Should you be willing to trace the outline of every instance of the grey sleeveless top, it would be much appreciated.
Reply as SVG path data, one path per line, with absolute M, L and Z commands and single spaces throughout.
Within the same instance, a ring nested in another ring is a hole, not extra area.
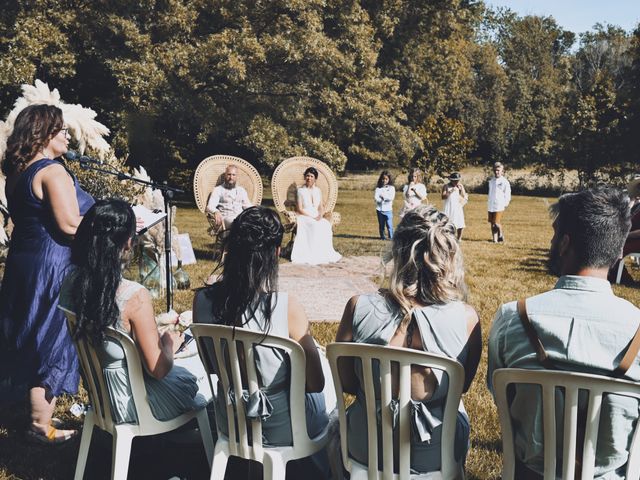
M 420 334 L 424 351 L 444 355 L 457 360 L 464 365 L 468 356 L 467 337 L 467 326 L 465 304 L 461 302 L 451 302 L 446 304 L 421 307 L 414 310 L 414 314 Z M 353 342 L 383 345 L 387 345 L 401 323 L 402 315 L 398 308 L 379 294 L 360 295 L 356 305 L 353 318 Z M 438 396 L 438 391 L 446 392 L 447 382 L 441 371 L 433 370 L 439 383 L 439 387 L 433 395 L 431 401 L 435 400 Z M 361 379 L 362 372 L 356 372 Z

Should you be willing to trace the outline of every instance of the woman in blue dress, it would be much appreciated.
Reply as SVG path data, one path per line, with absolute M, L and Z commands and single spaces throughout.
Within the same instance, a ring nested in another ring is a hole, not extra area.
M 70 242 L 85 212 L 93 203 L 92 197 L 81 189 L 73 175 L 56 159 L 67 151 L 69 138 L 60 108 L 49 105 L 31 105 L 22 110 L 16 118 L 13 131 L 7 141 L 6 153 L 2 161 L 2 170 L 6 177 L 6 191 L 9 209 L 14 226 L 0 294 L 0 398 L 16 399 L 28 392 L 31 409 L 31 423 L 27 433 L 31 438 L 47 443 L 58 443 L 69 439 L 78 433 L 72 430 L 59 430 L 51 423 L 57 397 L 63 393 L 77 394 L 79 377 L 77 356 L 66 326 L 64 315 L 57 308 L 60 286 L 70 261 Z

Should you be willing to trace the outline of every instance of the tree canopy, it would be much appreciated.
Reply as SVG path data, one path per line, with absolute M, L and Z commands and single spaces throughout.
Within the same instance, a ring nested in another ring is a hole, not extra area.
M 212 153 L 238 154 L 266 171 L 288 156 L 305 154 L 325 160 L 336 169 L 420 165 L 428 172 L 444 174 L 469 162 L 489 163 L 498 160 L 527 165 L 578 169 L 586 181 L 604 173 L 624 172 L 637 165 L 640 118 L 640 28 L 631 34 L 611 25 L 599 25 L 579 38 L 560 27 L 552 17 L 519 16 L 508 10 L 489 11 L 482 2 L 467 0 L 95 0 L 12 0 L 0 12 L 0 106 L 5 116 L 18 96 L 20 85 L 40 79 L 59 89 L 65 101 L 90 106 L 113 132 L 110 141 L 119 157 L 127 156 L 133 165 L 142 165 L 161 178 L 195 164 Z

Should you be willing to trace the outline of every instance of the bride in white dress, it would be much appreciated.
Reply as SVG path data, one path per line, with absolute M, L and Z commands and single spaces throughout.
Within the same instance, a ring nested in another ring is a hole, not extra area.
M 304 173 L 305 184 L 297 189 L 297 231 L 291 255 L 291 263 L 304 263 L 312 265 L 335 262 L 341 259 L 341 255 L 334 250 L 332 240 L 332 230 L 330 222 L 323 217 L 324 213 L 321 190 L 315 185 L 318 175 L 317 170 L 313 167 L 308 167 Z

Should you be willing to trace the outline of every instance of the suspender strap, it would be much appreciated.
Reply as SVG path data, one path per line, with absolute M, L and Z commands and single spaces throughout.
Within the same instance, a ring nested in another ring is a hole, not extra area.
M 539 338 L 536 331 L 531 323 L 526 310 L 526 299 L 519 299 L 517 303 L 517 309 L 522 323 L 529 340 L 536 354 L 538 361 L 547 369 L 555 370 L 557 368 L 549 358 L 542 343 Z M 640 325 L 625 351 L 624 355 L 619 365 L 612 371 L 612 376 L 619 378 L 624 376 L 631 366 L 636 358 L 640 349 Z
M 640 349 L 640 326 L 639 326 L 624 355 L 619 365 L 613 372 L 613 377 L 620 377 L 624 376 L 631 366 L 636 358 L 637 354 Z
M 526 310 L 526 299 L 522 298 L 517 301 L 517 309 L 522 323 L 529 340 L 536 354 L 538 361 L 547 369 L 552 370 L 556 370 L 556 368 L 549 358 L 542 343 L 539 338 L 536 331 L 532 325 Z

